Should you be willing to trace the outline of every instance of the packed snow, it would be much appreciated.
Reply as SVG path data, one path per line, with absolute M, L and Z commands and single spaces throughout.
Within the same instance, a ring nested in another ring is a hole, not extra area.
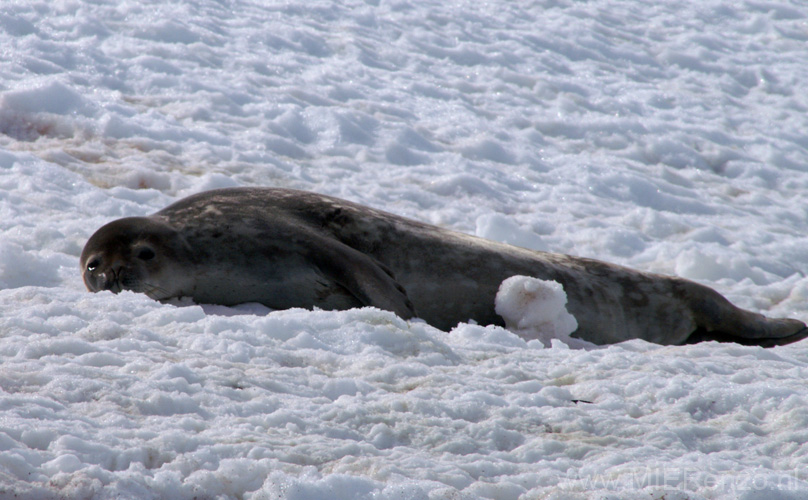
M 174 0 L 162 1 L 31 0 L 0 5 L 0 498 L 345 499 L 801 499 L 808 494 L 808 342 L 769 349 L 712 343 L 669 348 L 636 340 L 610 346 L 571 345 L 561 289 L 519 277 L 507 306 L 538 299 L 542 317 L 524 318 L 534 337 L 494 326 L 461 324 L 449 333 L 372 308 L 335 312 L 159 303 L 132 292 L 89 294 L 81 282 L 77 261 L 86 239 L 103 224 L 120 217 L 149 214 L 182 197 L 211 188 L 242 186 L 292 187 L 338 196 L 411 218 L 523 247 L 602 259 L 647 271 L 679 275 L 718 289 L 737 305 L 772 316 L 808 319 L 808 5 L 789 1 L 545 0 L 526 2 Z
M 543 280 L 526 276 L 513 276 L 503 281 L 495 298 L 495 312 L 504 319 L 506 328 L 525 340 L 540 340 L 544 346 L 550 346 L 554 340 L 559 340 L 568 345 L 595 347 L 590 343 L 576 339 L 572 335 L 578 327 L 577 319 L 566 310 L 567 297 L 562 285 L 558 282 Z

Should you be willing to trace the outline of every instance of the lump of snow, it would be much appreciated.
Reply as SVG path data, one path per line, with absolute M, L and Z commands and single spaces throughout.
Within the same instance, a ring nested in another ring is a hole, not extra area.
M 64 263 L 65 259 L 58 255 L 47 257 L 41 257 L 39 252 L 30 252 L 13 242 L 1 242 L 0 247 L 0 289 L 15 288 L 26 286 L 41 286 L 50 287 L 59 285 L 59 266 Z
M 513 276 L 503 281 L 495 299 L 495 310 L 505 321 L 507 328 L 527 340 L 538 339 L 548 347 L 554 338 L 569 344 L 571 340 L 570 336 L 578 327 L 576 319 L 566 309 L 567 297 L 562 285 L 554 281 L 547 281 L 525 276 Z
M 491 213 L 479 216 L 476 220 L 476 236 L 530 249 L 539 250 L 546 250 L 547 246 L 541 237 L 530 229 L 521 227 L 519 224 L 504 215 Z
M 0 98 L 0 109 L 9 109 L 24 113 L 36 113 L 45 112 L 60 115 L 87 111 L 93 107 L 90 103 L 74 90 L 57 81 L 51 81 L 41 85 L 37 84 L 17 90 L 7 91 Z

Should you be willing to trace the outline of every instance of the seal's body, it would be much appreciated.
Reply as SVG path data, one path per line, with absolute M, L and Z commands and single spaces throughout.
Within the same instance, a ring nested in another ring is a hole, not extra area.
M 185 198 L 148 217 L 135 217 L 116 220 L 99 229 L 89 240 L 81 256 L 84 281 L 90 291 L 129 289 L 159 300 L 187 296 L 197 302 L 230 305 L 255 301 L 275 309 L 298 307 L 333 309 L 373 306 L 394 312 L 404 318 L 419 317 L 436 327 L 447 331 L 460 322 L 473 320 L 481 324 L 504 324 L 495 311 L 495 296 L 502 281 L 517 274 L 561 282 L 568 296 L 568 308 L 580 324 L 573 336 L 601 345 L 636 338 L 662 344 L 680 344 L 703 340 L 720 340 L 767 346 L 789 343 L 808 336 L 804 323 L 791 319 L 772 319 L 737 308 L 712 289 L 684 279 L 641 272 L 595 260 L 529 250 L 458 233 L 324 195 L 294 190 L 269 188 L 231 188 L 205 192 Z

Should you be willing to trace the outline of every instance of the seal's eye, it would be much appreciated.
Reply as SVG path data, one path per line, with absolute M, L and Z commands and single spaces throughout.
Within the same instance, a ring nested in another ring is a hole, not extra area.
M 100 260 L 97 258 L 93 258 L 87 265 L 87 271 L 89 272 L 93 272 L 98 268 L 100 264 Z
M 154 251 L 151 248 L 145 247 L 138 250 L 137 254 L 137 258 L 141 260 L 146 261 L 153 259 L 156 256 Z

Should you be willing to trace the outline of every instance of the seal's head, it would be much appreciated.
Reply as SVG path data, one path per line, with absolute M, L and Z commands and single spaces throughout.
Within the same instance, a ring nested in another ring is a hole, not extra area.
M 144 293 L 153 299 L 160 300 L 183 295 L 185 263 L 189 261 L 190 249 L 184 238 L 171 226 L 157 219 L 145 217 L 130 217 L 113 221 L 100 228 L 86 243 L 80 259 L 83 280 L 88 290 L 94 292 L 109 290 L 115 293 L 125 290 Z

